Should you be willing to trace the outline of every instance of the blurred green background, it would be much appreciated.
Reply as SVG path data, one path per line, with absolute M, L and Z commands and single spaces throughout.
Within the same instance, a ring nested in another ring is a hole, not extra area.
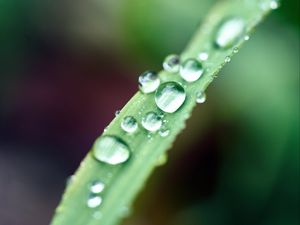
M 211 0 L 125 0 L 121 1 L 99 0 L 26 0 L 0 0 L 0 200 L 0 225 L 36 225 L 49 224 L 53 211 L 60 199 L 67 177 L 73 173 L 95 139 L 114 116 L 114 112 L 122 107 L 137 90 L 137 75 L 147 69 L 160 70 L 162 61 L 167 54 L 181 52 L 215 1 Z M 135 203 L 133 211 L 123 224 L 128 225 L 299 225 L 299 26 L 299 1 L 291 0 L 282 2 L 282 7 L 270 15 L 220 75 L 207 92 L 208 100 L 194 111 L 186 129 L 179 137 L 169 155 L 168 163 L 155 171 Z

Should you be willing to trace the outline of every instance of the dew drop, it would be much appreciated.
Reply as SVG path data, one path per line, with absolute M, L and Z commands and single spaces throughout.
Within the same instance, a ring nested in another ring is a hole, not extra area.
M 280 4 L 278 0 L 272 0 L 268 3 L 266 2 L 262 2 L 260 6 L 260 8 L 264 11 L 274 10 L 279 8 Z
M 245 41 L 248 41 L 250 38 L 249 34 L 248 36 L 247 34 L 244 38 Z
M 231 57 L 229 56 L 225 57 L 225 60 L 223 60 L 227 63 L 229 63 L 231 61 Z
M 159 135 L 162 137 L 167 137 L 169 135 L 170 131 L 170 130 L 166 128 L 163 128 L 159 130 Z
M 219 48 L 229 48 L 231 47 L 238 42 L 244 33 L 245 31 L 245 22 L 243 19 L 234 17 L 235 18 L 228 19 L 221 23 L 216 33 L 215 41 L 215 45 Z
M 202 61 L 206 61 L 207 60 L 209 56 L 207 52 L 200 52 L 198 55 L 199 60 Z
M 128 116 L 124 117 L 124 118 L 121 123 L 121 127 L 125 132 L 132 133 L 136 131 L 138 127 L 138 124 L 135 118 L 131 116 Z
M 148 71 L 145 72 L 139 76 L 139 86 L 140 90 L 144 93 L 151 93 L 155 91 L 158 87 L 160 83 L 160 80 L 156 72 Z
M 206 94 L 204 92 L 200 91 L 199 93 L 198 91 L 196 98 L 196 102 L 200 104 L 205 102 L 206 100 Z
M 186 98 L 186 94 L 184 89 L 179 83 L 175 82 L 167 82 L 160 85 L 155 94 L 155 101 L 157 106 L 163 111 L 169 113 L 173 113 L 179 109 L 183 104 Z
M 115 113 L 116 118 L 120 113 L 120 110 L 116 110 Z
M 233 49 L 233 53 L 236 53 L 234 54 L 238 53 L 239 49 L 240 48 L 236 47 Z
M 100 193 L 104 190 L 105 186 L 105 185 L 102 181 L 98 180 L 100 181 L 95 181 L 91 183 L 90 188 L 91 193 L 95 194 L 99 194 Z
M 162 120 L 160 116 L 157 113 L 153 112 L 148 112 L 142 119 L 142 126 L 147 130 L 151 132 L 154 132 L 160 129 L 162 125 Z
M 183 79 L 188 82 L 193 82 L 199 79 L 202 75 L 204 71 L 203 67 L 201 63 L 195 59 L 191 59 L 193 58 L 189 59 L 186 59 L 188 60 L 184 61 L 180 68 L 180 74 Z
M 102 136 L 97 139 L 94 144 L 93 149 L 93 153 L 95 158 L 100 161 L 108 164 L 115 165 L 122 163 L 128 160 L 130 156 L 130 150 L 127 144 L 121 139 L 115 136 L 111 136 L 107 135 L 108 136 Z
M 272 0 L 270 3 L 270 8 L 273 10 L 278 9 L 280 5 L 281 4 L 277 1 L 279 0 Z
M 102 201 L 102 198 L 101 197 L 97 195 L 91 194 L 88 198 L 87 202 L 87 206 L 90 208 L 95 208 L 101 205 Z
M 180 57 L 177 55 L 174 54 L 167 56 L 164 61 L 163 63 L 163 67 L 165 71 L 172 73 L 177 73 L 179 71 L 180 65 Z

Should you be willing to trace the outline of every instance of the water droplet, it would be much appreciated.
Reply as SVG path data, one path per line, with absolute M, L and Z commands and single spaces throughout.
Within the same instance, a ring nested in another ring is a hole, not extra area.
M 159 135 L 162 137 L 167 137 L 169 135 L 170 131 L 170 130 L 166 128 L 163 128 L 159 130 Z
M 125 132 L 132 133 L 136 131 L 138 127 L 138 124 L 135 118 L 131 116 L 127 116 L 122 120 L 121 125 L 121 127 Z
M 188 82 L 193 82 L 199 79 L 203 73 L 204 71 L 201 63 L 195 59 L 186 59 L 188 60 L 184 61 L 180 68 L 180 74 L 182 78 Z
M 198 54 L 198 57 L 200 61 L 206 61 L 207 60 L 209 56 L 207 52 L 202 52 Z
M 200 91 L 199 93 L 198 91 L 196 98 L 196 102 L 202 104 L 200 103 L 204 103 L 206 100 L 206 94 L 204 92 Z
M 142 126 L 147 130 L 151 132 L 154 132 L 160 129 L 162 125 L 162 120 L 160 116 L 157 113 L 153 112 L 148 112 L 142 119 Z
M 177 55 L 173 54 L 168 56 L 167 56 L 163 63 L 163 67 L 165 71 L 172 73 L 177 73 L 179 71 L 180 65 L 180 57 Z
M 95 208 L 101 205 L 102 201 L 102 198 L 101 197 L 97 195 L 91 194 L 88 198 L 87 202 L 87 206 L 90 208 Z
M 280 5 L 280 3 L 276 0 L 272 0 L 270 3 L 270 8 L 273 10 L 278 9 Z
M 116 118 L 120 113 L 120 110 L 116 110 L 115 113 Z
M 160 83 L 160 80 L 156 72 L 148 71 L 145 72 L 139 76 L 139 86 L 140 90 L 144 93 L 151 93 L 155 91 L 158 87 Z
M 215 45 L 219 48 L 229 48 L 231 47 L 238 42 L 244 33 L 245 31 L 245 23 L 243 19 L 239 18 L 231 18 L 222 22 L 216 34 L 215 43 Z
M 238 53 L 239 49 L 240 48 L 236 47 L 233 49 L 233 53 L 236 53 L 234 54 Z
M 229 63 L 231 61 L 231 57 L 229 56 L 225 57 L 225 60 L 223 60 L 227 63 Z
M 96 140 L 94 145 L 93 148 L 93 153 L 95 158 L 100 161 L 109 164 L 114 165 L 122 163 L 126 161 L 127 161 L 130 156 L 130 150 L 127 144 L 121 139 L 115 136 L 101 136 Z
M 184 102 L 186 98 L 186 94 L 184 89 L 179 83 L 175 82 L 167 82 L 160 85 L 155 94 L 155 101 L 157 106 L 163 111 L 169 113 L 173 113 L 179 109 L 182 105 Z
M 245 41 L 248 41 L 250 38 L 249 34 L 248 36 L 247 34 L 244 38 Z
M 101 193 L 104 189 L 105 188 L 105 184 L 101 181 L 100 180 L 98 181 L 91 182 L 93 183 L 90 185 L 90 190 L 92 193 L 97 194 Z

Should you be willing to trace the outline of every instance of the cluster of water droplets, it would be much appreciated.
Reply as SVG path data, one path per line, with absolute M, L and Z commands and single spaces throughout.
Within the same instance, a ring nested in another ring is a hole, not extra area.
M 157 133 L 161 138 L 165 138 L 170 135 L 171 131 L 166 125 L 168 122 L 165 116 L 177 112 L 184 104 L 187 98 L 186 86 L 198 81 L 205 73 L 209 71 L 209 68 L 206 68 L 212 56 L 208 54 L 209 49 L 199 52 L 195 58 L 188 58 L 182 61 L 180 56 L 173 54 L 166 57 L 163 63 L 163 69 L 168 73 L 172 74 L 172 76 L 177 76 L 177 81 L 172 81 L 162 82 L 157 73 L 152 71 L 147 71 L 140 75 L 138 79 L 139 87 L 140 91 L 146 95 L 152 95 L 157 108 L 150 111 L 145 111 L 144 105 L 139 112 L 140 120 L 131 115 L 127 115 L 120 119 L 120 127 L 122 131 L 129 135 L 137 133 L 139 129 L 145 129 L 148 133 L 147 137 L 151 138 Z M 105 135 L 96 140 L 93 147 L 93 154 L 95 159 L 101 162 L 113 166 L 125 163 L 130 159 L 132 152 L 126 141 L 115 135 Z M 214 48 L 214 51 L 226 51 L 233 48 L 232 55 L 238 52 L 238 43 L 243 39 L 248 41 L 249 37 L 246 32 L 246 23 L 242 18 L 236 17 L 231 17 L 221 22 L 218 27 L 215 33 L 214 39 L 211 46 Z M 106 184 L 100 181 L 94 181 L 89 188 L 90 194 L 87 201 L 87 207 L 94 208 L 100 206 L 103 200 L 101 196 Z M 206 94 L 202 89 L 194 93 L 196 103 L 204 103 L 206 100 Z M 166 161 L 166 155 L 162 155 L 158 160 L 157 164 L 160 165 Z M 271 1 L 270 8 L 275 9 L 278 5 L 278 1 Z M 228 63 L 231 59 L 231 55 L 224 58 L 224 63 Z M 124 116 L 118 110 L 116 116 Z M 99 212 L 95 217 L 100 217 Z M 214 73 L 209 81 L 213 79 Z
M 96 180 L 98 181 L 93 181 L 89 186 L 89 192 L 87 202 L 87 206 L 90 208 L 95 208 L 99 207 L 102 203 L 103 199 L 101 195 L 105 188 L 105 183 L 100 180 Z
M 121 119 L 120 128 L 126 133 L 130 135 L 135 133 L 142 128 L 151 133 L 157 133 L 162 137 L 166 137 L 170 134 L 170 130 L 164 126 L 163 116 L 166 114 L 172 114 L 178 111 L 184 104 L 187 98 L 185 87 L 182 82 L 174 81 L 162 82 L 157 73 L 152 71 L 146 71 L 140 75 L 138 79 L 140 91 L 146 95 L 153 95 L 155 103 L 158 109 L 154 109 L 151 111 L 140 110 L 139 114 L 141 118 L 139 122 L 135 117 L 128 115 Z M 199 52 L 195 58 L 188 58 L 182 61 L 180 56 L 173 54 L 166 57 L 163 63 L 164 70 L 174 76 L 178 75 L 186 84 L 194 83 L 200 79 L 206 73 L 205 65 L 210 58 L 207 50 Z M 246 33 L 246 25 L 245 20 L 239 17 L 230 17 L 221 21 L 216 31 L 212 46 L 218 51 L 233 49 L 232 54 L 238 52 L 238 47 L 234 47 L 244 38 L 246 40 L 250 38 Z M 130 158 L 131 152 L 130 148 L 124 140 L 114 135 L 104 135 L 96 140 L 93 149 L 94 157 L 98 160 L 107 164 L 114 165 L 122 164 Z M 201 90 L 195 93 L 197 103 L 203 103 L 206 99 L 205 93 Z M 224 63 L 228 63 L 231 59 L 231 55 L 224 58 Z M 274 8 L 276 3 L 272 3 L 270 7 Z M 116 116 L 119 116 L 120 111 L 116 111 Z M 163 114 L 158 113 L 159 109 Z M 152 135 L 147 135 L 151 137 Z

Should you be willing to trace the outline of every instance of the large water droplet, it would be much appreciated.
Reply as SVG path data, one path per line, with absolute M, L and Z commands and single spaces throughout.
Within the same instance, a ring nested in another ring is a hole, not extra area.
M 156 72 L 148 71 L 145 72 L 139 76 L 139 86 L 140 90 L 144 93 L 151 93 L 155 91 L 158 87 L 160 83 L 160 80 Z
M 179 71 L 180 65 L 180 57 L 177 55 L 172 54 L 172 55 L 167 56 L 163 63 L 163 67 L 165 71 L 167 71 L 171 73 L 177 73 Z
M 132 133 L 136 131 L 138 127 L 138 124 L 135 118 L 131 116 L 127 116 L 122 120 L 121 125 L 121 127 L 125 132 Z
M 205 92 L 200 91 L 199 93 L 198 91 L 196 98 L 196 102 L 202 104 L 200 103 L 204 103 L 206 100 L 206 96 Z
M 154 112 L 148 112 L 142 119 L 142 126 L 147 130 L 151 132 L 154 132 L 160 129 L 162 125 L 162 121 L 161 116 Z
M 102 136 L 97 139 L 93 147 L 93 153 L 95 158 L 100 161 L 109 164 L 114 165 L 122 163 L 126 161 L 127 161 L 130 156 L 130 150 L 127 144 L 121 139 L 115 136 Z
M 215 41 L 215 45 L 220 48 L 229 48 L 231 47 L 239 41 L 243 35 L 245 31 L 245 22 L 243 19 L 234 17 L 236 18 L 234 18 L 228 19 L 221 23 L 216 34 Z
M 90 187 L 90 191 L 95 194 L 99 194 L 100 193 L 104 190 L 105 186 L 105 185 L 102 181 L 98 180 L 100 181 L 95 181 L 91 183 Z
M 184 61 L 180 68 L 180 74 L 182 78 L 188 82 L 193 82 L 199 79 L 203 73 L 204 71 L 201 63 L 195 59 L 186 59 L 188 60 Z
M 159 88 L 157 90 L 155 96 L 155 101 L 157 106 L 163 111 L 169 113 L 173 113 L 179 109 L 183 104 L 186 98 L 186 94 L 184 89 L 179 83 L 175 82 L 167 82 L 162 84 L 161 84 Z
M 88 198 L 87 202 L 87 206 L 90 208 L 95 208 L 101 205 L 102 201 L 102 198 L 101 197 L 97 195 L 91 194 Z

